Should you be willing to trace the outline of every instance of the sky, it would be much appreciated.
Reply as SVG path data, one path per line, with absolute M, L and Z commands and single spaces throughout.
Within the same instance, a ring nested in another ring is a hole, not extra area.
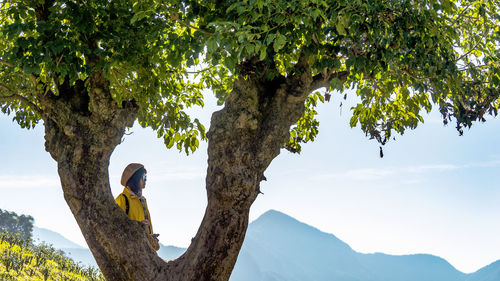
M 334 95 L 331 102 L 319 107 L 320 132 L 316 141 L 305 145 L 300 155 L 283 150 L 265 172 L 267 181 L 261 183 L 262 193 L 252 207 L 250 217 L 251 221 L 270 209 L 278 210 L 325 232 L 333 234 L 359 252 L 366 253 L 381 252 L 394 255 L 424 253 L 441 256 L 459 270 L 469 273 L 500 259 L 500 184 L 498 180 L 500 163 L 500 120 L 492 119 L 485 123 L 477 123 L 460 138 L 453 125 L 443 126 L 440 116 L 435 112 L 424 116 L 426 121 L 415 130 L 407 132 L 384 147 L 384 158 L 380 158 L 378 144 L 364 136 L 359 127 L 349 128 L 350 111 L 353 101 L 343 101 L 340 95 Z M 148 182 L 143 194 L 147 197 L 154 229 L 163 244 L 186 247 L 195 234 L 203 216 L 206 205 L 205 176 L 207 165 L 206 143 L 201 143 L 199 150 L 190 156 L 166 148 L 151 129 L 144 129 L 136 125 L 128 131 L 123 143 L 115 149 L 110 162 L 110 183 L 115 197 L 121 192 L 120 177 L 125 166 L 131 162 L 142 162 L 148 170 Z M 63 197 L 55 162 L 44 149 L 43 123 L 32 130 L 23 130 L 6 115 L 0 115 L 0 208 L 34 216 L 37 226 L 57 231 L 74 242 L 86 246 L 85 241 Z M 200 118 L 208 129 L 211 112 L 220 109 L 208 93 L 205 108 L 191 110 L 192 114 Z

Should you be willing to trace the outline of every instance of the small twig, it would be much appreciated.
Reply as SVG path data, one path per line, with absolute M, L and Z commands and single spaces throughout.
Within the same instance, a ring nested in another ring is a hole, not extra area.
M 15 66 L 11 63 L 7 61 L 3 60 L 0 59 L 0 64 L 1 64 L 5 65 L 9 67 L 13 67 Z
M 323 87 L 324 87 L 328 88 L 330 85 L 330 81 L 336 78 L 340 79 L 341 81 L 345 82 L 349 73 L 348 71 L 343 71 L 335 72 L 335 70 L 333 69 L 329 69 L 331 70 L 327 71 L 327 75 L 324 75 L 324 73 L 320 73 L 316 75 L 313 77 L 313 81 L 310 86 L 309 88 L 309 92 L 311 92 Z
M 59 58 L 57 62 L 56 61 L 56 66 L 57 68 L 64 57 L 64 54 L 62 54 Z
M 178 13 L 176 13 L 170 16 L 171 21 L 172 20 L 174 20 L 178 22 L 187 27 L 194 29 L 198 31 L 209 35 L 213 35 L 215 33 L 208 31 L 204 30 L 194 26 L 189 23 L 182 21 L 179 17 Z
M 0 88 L 2 88 L 8 92 L 12 95 L 14 95 L 17 93 L 15 92 L 6 85 L 5 85 L 1 83 L 0 84 Z
M 60 95 L 59 88 L 60 87 L 59 78 L 57 74 L 54 74 L 53 76 L 53 80 L 56 86 L 56 88 L 55 86 L 57 96 L 59 96 Z
M 470 7 L 472 4 L 473 3 L 469 3 L 457 16 L 456 20 L 455 18 L 455 23 L 458 22 L 458 21 L 465 13 Z
M 478 41 L 468 52 L 462 55 L 456 60 L 457 62 L 461 60 L 465 57 L 469 55 L 472 52 L 477 50 L 476 48 L 481 42 L 482 41 Z
M 122 85 L 118 78 L 117 79 L 116 73 L 114 69 L 111 69 L 111 72 L 114 78 L 120 87 L 124 89 L 124 90 L 129 92 L 130 93 L 131 93 L 130 89 L 128 89 Z
M 470 69 L 469 67 L 464 67 L 466 68 L 458 69 L 459 73 L 460 72 L 466 71 Z M 483 68 L 489 65 L 476 65 L 475 68 Z
M 207 71 L 213 69 L 213 67 L 209 67 L 204 69 L 203 69 L 199 71 L 185 71 L 186 74 L 199 74 Z

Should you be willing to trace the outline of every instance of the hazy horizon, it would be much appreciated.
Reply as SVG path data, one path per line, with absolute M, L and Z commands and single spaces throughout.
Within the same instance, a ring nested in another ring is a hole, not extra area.
M 441 256 L 462 272 L 469 273 L 500 259 L 500 184 L 496 179 L 500 163 L 500 120 L 494 119 L 482 124 L 476 124 L 460 138 L 452 124 L 444 128 L 437 114 L 425 116 L 426 124 L 390 142 L 384 149 L 385 158 L 379 158 L 378 143 L 366 138 L 359 128 L 349 129 L 349 101 L 342 101 L 339 95 L 334 95 L 331 103 L 319 106 L 320 132 L 316 142 L 304 145 L 302 155 L 296 155 L 283 150 L 265 172 L 267 181 L 261 183 L 262 194 L 258 197 L 251 210 L 251 221 L 269 209 L 278 210 L 328 233 L 333 234 L 359 252 L 368 253 L 381 252 L 394 255 L 424 253 Z M 148 168 L 148 184 L 143 193 L 148 199 L 154 230 L 160 234 L 162 244 L 186 247 L 195 234 L 203 216 L 206 204 L 205 180 L 206 162 L 206 143 L 201 144 L 199 151 L 188 157 L 173 150 L 167 150 L 151 129 L 143 129 L 135 125 L 112 155 L 109 170 L 111 188 L 115 197 L 123 190 L 119 183 L 122 170 L 129 162 L 141 162 Z M 35 130 L 23 130 L 3 113 L 0 118 L 2 133 L 0 140 L 0 153 L 4 160 L 0 166 L 0 187 L 4 195 L 0 197 L 0 208 L 34 216 L 36 225 L 56 231 L 80 244 L 85 243 L 76 223 L 63 198 L 55 162 L 44 149 L 43 127 L 40 123 Z M 211 112 L 217 109 L 213 98 L 208 97 L 205 110 L 192 110 L 204 123 L 208 129 Z

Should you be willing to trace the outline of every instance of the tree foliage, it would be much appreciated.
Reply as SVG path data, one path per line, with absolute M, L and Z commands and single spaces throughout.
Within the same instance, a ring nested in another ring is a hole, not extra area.
M 185 49 L 204 50 L 204 63 L 213 66 L 223 66 L 221 76 L 247 75 L 254 72 L 271 79 L 281 75 L 286 77 L 294 74 L 300 56 L 304 55 L 313 74 L 331 78 L 325 86 L 328 91 L 335 90 L 342 94 L 349 89 L 355 89 L 361 102 L 353 108 L 352 127 L 359 125 L 368 136 L 384 144 L 396 133 L 403 134 L 406 128 L 413 129 L 423 121 L 422 112 L 430 112 L 433 103 L 440 109 L 445 124 L 454 120 L 460 133 L 474 121 L 483 121 L 486 114 L 497 115 L 500 79 L 499 26 L 499 2 L 495 0 L 472 1 L 468 0 L 386 1 L 328 1 L 324 0 L 302 1 L 247 0 L 243 1 L 162 1 L 136 2 L 137 14 L 150 17 L 161 15 L 172 20 L 182 39 L 177 39 Z M 308 111 L 293 130 L 288 147 L 294 150 L 301 149 L 296 145 L 305 140 L 312 140 L 317 133 L 317 123 L 313 120 L 315 103 L 308 99 Z M 199 58 L 199 52 L 192 54 L 188 52 L 187 57 Z M 333 76 L 345 72 L 345 80 Z M 231 88 L 229 80 L 225 88 Z M 230 91 L 224 91 L 223 99 Z
M 0 233 L 7 232 L 12 234 L 16 234 L 20 235 L 23 239 L 27 240 L 31 240 L 34 220 L 32 216 L 26 215 L 19 215 L 14 212 L 5 211 L 0 208 Z
M 194 149 L 198 144 L 198 137 L 204 138 L 204 128 L 197 120 L 191 121 L 183 109 L 192 105 L 203 105 L 202 88 L 212 89 L 222 103 L 229 93 L 236 76 L 256 72 L 269 79 L 293 75 L 298 58 L 304 54 L 313 75 L 332 76 L 325 88 L 343 93 L 348 89 L 355 89 L 361 101 L 353 110 L 351 126 L 359 125 L 366 134 L 383 144 L 395 133 L 401 133 L 423 122 L 422 111 L 429 112 L 434 104 L 438 106 L 446 123 L 454 120 L 460 133 L 474 121 L 484 120 L 485 114 L 497 115 L 498 109 L 498 96 L 500 80 L 498 0 L 356 1 L 297 0 L 289 1 L 259 0 L 235 1 L 148 1 L 86 1 L 77 3 L 70 1 L 3 1 L 1 12 L 2 40 L 0 44 L 2 111 L 15 114 L 14 119 L 27 128 L 34 126 L 39 118 L 32 90 L 37 87 L 57 94 L 58 86 L 83 81 L 94 69 L 103 69 L 112 84 L 113 96 L 118 102 L 133 98 L 140 106 L 138 117 L 140 124 L 156 129 L 167 145 Z M 300 151 L 300 143 L 314 139 L 317 133 L 317 122 L 313 120 L 315 102 L 307 101 L 308 111 L 292 131 L 292 136 L 287 148 Z M 35 12 L 37 5 L 48 7 L 43 14 Z M 346 80 L 332 75 L 345 72 Z
M 193 120 L 186 114 L 185 108 L 196 105 L 203 106 L 203 98 L 200 84 L 189 80 L 186 62 L 168 50 L 165 41 L 164 20 L 152 18 L 139 21 L 135 19 L 128 1 L 86 1 L 82 2 L 64 1 L 17 1 L 5 0 L 0 5 L 0 35 L 3 39 L 0 43 L 0 109 L 7 114 L 14 113 L 14 118 L 23 128 L 30 128 L 36 125 L 40 118 L 41 108 L 36 93 L 40 92 L 51 95 L 62 96 L 61 92 L 76 85 L 81 88 L 88 87 L 88 77 L 94 72 L 101 70 L 111 83 L 112 96 L 120 105 L 122 101 L 133 100 L 139 107 L 137 119 L 141 125 L 150 127 L 157 131 L 159 137 L 163 137 L 168 148 L 174 145 L 187 152 L 195 150 L 199 143 L 198 138 L 205 139 L 204 128 L 197 119 Z

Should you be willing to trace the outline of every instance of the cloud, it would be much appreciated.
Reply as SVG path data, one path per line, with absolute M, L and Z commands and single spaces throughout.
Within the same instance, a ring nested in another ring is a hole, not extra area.
M 371 181 L 384 180 L 398 176 L 403 176 L 407 177 L 411 175 L 416 175 L 426 173 L 436 172 L 453 171 L 463 169 L 482 167 L 495 167 L 500 166 L 500 161 L 494 160 L 496 161 L 489 161 L 473 163 L 464 165 L 446 164 L 430 164 L 414 166 L 402 167 L 372 168 L 354 169 L 345 171 L 330 173 L 324 173 L 313 176 L 314 179 L 319 180 L 339 179 L 363 181 Z M 407 178 L 403 183 L 412 184 L 421 181 L 418 179 Z
M 400 182 L 403 185 L 412 185 L 419 184 L 423 181 L 420 179 L 406 179 L 408 180 L 404 180 Z
M 318 175 L 313 178 L 321 180 L 334 179 L 338 179 L 342 178 L 349 179 L 365 181 L 382 180 L 394 174 L 394 170 L 387 169 L 371 168 L 364 169 L 354 169 L 339 173 L 327 173 Z
M 470 167 L 477 168 L 477 167 L 482 168 L 489 168 L 496 167 L 500 166 L 500 160 L 494 160 L 490 161 L 480 162 L 475 162 L 464 166 L 466 167 Z
M 434 171 L 441 171 L 454 170 L 459 169 L 465 167 L 463 166 L 459 166 L 451 164 L 440 164 L 436 165 L 429 165 L 411 166 L 400 170 L 412 173 L 418 173 Z
M 0 188 L 23 188 L 56 187 L 60 187 L 60 181 L 57 176 L 37 175 L 0 175 Z

